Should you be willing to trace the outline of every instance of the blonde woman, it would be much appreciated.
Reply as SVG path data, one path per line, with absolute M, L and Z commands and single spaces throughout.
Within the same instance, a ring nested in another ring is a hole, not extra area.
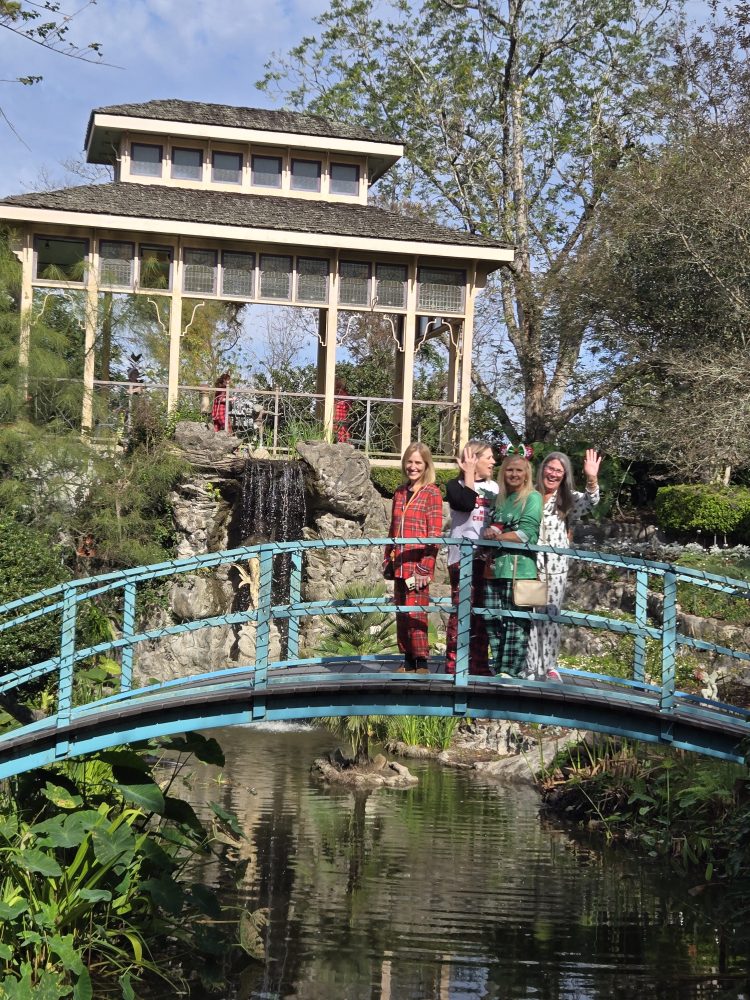
M 430 448 L 419 442 L 413 442 L 406 448 L 401 463 L 405 481 L 394 493 L 389 537 L 404 538 L 436 537 L 442 535 L 442 496 L 435 482 L 436 476 Z M 434 574 L 437 546 L 417 542 L 386 546 L 383 570 L 386 577 L 394 579 L 394 604 L 419 607 L 429 605 L 429 585 Z M 427 621 L 427 614 L 423 612 L 396 612 L 398 648 L 404 656 L 404 664 L 399 671 L 427 673 L 429 652 Z
M 490 540 L 537 544 L 542 513 L 542 496 L 534 489 L 532 468 L 530 461 L 534 450 L 522 444 L 507 447 L 498 475 L 499 495 L 490 527 L 485 530 L 484 536 Z M 491 653 L 490 667 L 494 673 L 514 677 L 522 676 L 531 622 L 506 618 L 486 619 Z M 536 561 L 533 555 L 500 552 L 489 560 L 485 594 L 485 608 L 500 610 L 519 610 L 513 600 L 514 563 L 517 559 L 515 574 L 517 579 L 534 579 L 537 575 Z

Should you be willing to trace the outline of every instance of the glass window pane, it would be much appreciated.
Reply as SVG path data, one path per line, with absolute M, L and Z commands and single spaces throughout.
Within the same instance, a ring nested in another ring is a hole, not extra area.
M 291 166 L 291 189 L 317 192 L 320 191 L 321 163 L 316 161 L 299 160 L 293 159 Z
M 178 149 L 176 148 L 172 150 L 172 156 L 171 177 L 176 179 L 202 180 L 203 154 L 201 150 L 187 149 Z
M 466 277 L 464 271 L 421 267 L 418 273 L 418 309 L 433 311 L 462 312 L 464 307 L 464 294 Z
M 400 308 L 405 308 L 406 298 L 407 267 L 403 265 L 385 265 L 377 264 L 376 269 L 377 286 L 376 287 L 377 305 Z
M 281 183 L 282 164 L 280 157 L 252 156 L 252 184 L 257 186 L 280 187 Z
M 183 290 L 189 292 L 196 292 L 206 294 L 213 294 L 216 287 L 216 270 L 217 256 L 214 251 L 186 249 L 184 255 L 183 278 Z
M 242 155 L 238 153 L 218 152 L 214 152 L 212 156 L 212 181 L 219 183 L 227 183 L 240 184 L 242 179 Z
M 101 283 L 113 286 L 127 287 L 131 286 L 133 278 L 133 265 L 134 247 L 132 243 L 101 240 L 100 245 L 100 256 L 99 275 Z
M 287 256 L 261 255 L 260 260 L 260 297 L 289 300 L 291 297 L 292 258 Z
M 131 147 L 131 174 L 160 177 L 162 172 L 162 146 L 133 143 Z
M 37 262 L 36 273 L 36 278 L 69 282 L 84 282 L 84 268 L 88 250 L 87 240 L 71 240 L 40 237 L 35 240 L 35 246 Z
M 327 260 L 306 258 L 298 258 L 297 299 L 301 301 L 327 302 L 329 264 Z
M 222 289 L 224 294 L 246 298 L 254 298 L 255 268 L 255 254 L 225 251 L 223 255 L 223 268 Z
M 170 248 L 141 246 L 140 285 L 146 288 L 170 288 L 172 250 Z
M 349 195 L 359 195 L 359 167 L 355 165 L 332 163 L 330 169 L 330 183 L 329 188 L 331 193 Z
M 368 306 L 370 302 L 369 289 L 369 277 L 370 269 L 368 264 L 356 262 L 346 262 L 342 261 L 339 266 L 339 302 L 343 304 Z

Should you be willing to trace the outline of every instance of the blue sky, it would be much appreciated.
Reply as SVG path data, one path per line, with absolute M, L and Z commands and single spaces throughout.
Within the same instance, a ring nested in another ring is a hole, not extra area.
M 221 0 L 220 4 L 197 0 L 101 0 L 95 5 L 86 7 L 72 24 L 69 37 L 82 44 L 94 41 L 102 43 L 103 61 L 120 67 L 89 65 L 50 52 L 1 30 L 0 47 L 3 80 L 34 74 L 43 74 L 43 82 L 30 88 L 5 82 L 0 85 L 0 105 L 24 142 L 19 141 L 5 124 L 0 122 L 0 197 L 37 187 L 42 170 L 53 180 L 66 180 L 60 161 L 80 157 L 89 113 L 93 107 L 161 98 L 175 98 L 252 106 L 274 106 L 254 85 L 273 53 L 283 52 L 314 28 L 313 18 L 328 6 L 326 0 Z M 71 12 L 83 6 L 81 0 L 63 0 L 63 11 Z

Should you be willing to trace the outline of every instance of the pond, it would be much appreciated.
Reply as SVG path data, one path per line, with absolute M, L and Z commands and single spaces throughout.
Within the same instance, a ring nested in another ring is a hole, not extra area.
M 311 760 L 337 745 L 335 738 L 321 729 L 268 728 L 214 732 L 228 759 L 223 773 L 195 771 L 189 796 L 200 811 L 211 799 L 236 812 L 249 839 L 236 858 L 251 857 L 241 887 L 223 886 L 223 901 L 253 910 L 266 906 L 269 915 L 264 960 L 250 960 L 222 997 L 261 1000 L 499 1000 L 540 997 L 549 1000 L 593 1000 L 597 998 L 747 998 L 750 937 L 740 916 L 746 893 L 737 889 L 733 903 L 727 893 L 712 890 L 696 893 L 661 862 L 574 839 L 566 831 L 538 818 L 539 799 L 530 787 L 491 784 L 466 771 L 444 769 L 433 763 L 409 763 L 421 782 L 409 791 L 384 790 L 361 796 L 324 788 L 309 777 Z M 227 878 L 216 867 L 207 880 Z

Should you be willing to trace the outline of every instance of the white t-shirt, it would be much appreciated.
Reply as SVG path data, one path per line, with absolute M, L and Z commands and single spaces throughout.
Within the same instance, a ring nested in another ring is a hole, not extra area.
M 450 535 L 457 538 L 474 539 L 480 538 L 485 527 L 489 526 L 499 491 L 499 485 L 492 479 L 476 481 L 473 488 L 467 487 L 461 477 L 447 483 L 446 493 L 451 513 Z M 460 548 L 453 544 L 448 551 L 448 564 L 453 565 L 460 560 Z

